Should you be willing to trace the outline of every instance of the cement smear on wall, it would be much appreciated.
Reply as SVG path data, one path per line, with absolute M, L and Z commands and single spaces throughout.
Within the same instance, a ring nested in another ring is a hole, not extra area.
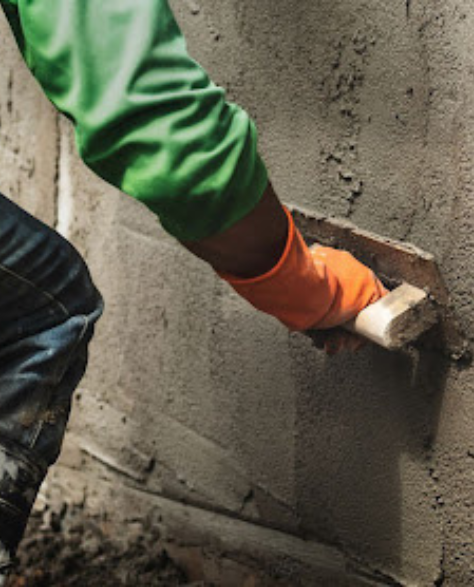
M 452 366 L 434 354 L 394 355 L 369 347 L 360 354 L 329 359 L 318 353 L 304 337 L 289 334 L 269 318 L 256 315 L 207 269 L 161 233 L 154 218 L 140 206 L 98 182 L 76 159 L 65 123 L 59 149 L 54 117 L 13 55 L 12 40 L 1 37 L 6 57 L 1 74 L 1 135 L 2 187 L 24 203 L 30 190 L 37 209 L 54 223 L 57 213 L 49 210 L 62 181 L 74 198 L 63 228 L 87 257 L 108 303 L 95 343 L 89 372 L 78 395 L 64 458 L 50 480 L 72 500 L 128 526 L 137 511 L 168 511 L 165 504 L 184 501 L 200 511 L 221 516 L 213 527 L 218 540 L 220 526 L 239 542 L 224 520 L 242 520 L 329 547 L 381 578 L 379 584 L 468 586 L 474 582 L 474 370 Z M 361 226 L 398 239 L 407 239 L 437 254 L 456 311 L 468 335 L 473 339 L 474 243 L 474 70 L 473 51 L 474 9 L 468 0 L 377 2 L 373 0 L 218 1 L 187 0 L 173 3 L 194 54 L 258 122 L 261 149 L 282 200 L 349 218 Z M 36 162 L 33 177 L 20 166 L 30 158 Z M 47 129 L 36 129 L 40 119 Z

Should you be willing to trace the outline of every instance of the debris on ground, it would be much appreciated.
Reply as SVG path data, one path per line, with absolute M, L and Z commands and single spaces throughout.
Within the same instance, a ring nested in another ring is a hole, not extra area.
M 183 587 L 198 587 L 196 583 L 189 583 L 184 572 L 170 557 L 160 543 L 156 530 L 151 529 L 145 533 L 139 534 L 122 546 L 108 538 L 100 522 L 84 518 L 79 511 L 63 511 L 61 515 L 53 514 L 48 518 L 35 512 L 31 519 L 27 534 L 18 553 L 18 564 L 8 583 L 8 587 Z M 210 583 L 199 583 L 199 587 L 212 587 Z

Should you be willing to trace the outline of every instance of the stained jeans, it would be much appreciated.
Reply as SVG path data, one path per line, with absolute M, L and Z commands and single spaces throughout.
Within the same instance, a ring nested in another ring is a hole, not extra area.
M 10 566 L 12 557 L 21 538 L 38 489 L 49 467 L 58 457 L 70 409 L 72 394 L 85 371 L 87 360 L 87 347 L 93 333 L 94 325 L 102 311 L 102 299 L 92 282 L 86 265 L 76 250 L 62 237 L 0 194 L 0 586 L 2 572 Z

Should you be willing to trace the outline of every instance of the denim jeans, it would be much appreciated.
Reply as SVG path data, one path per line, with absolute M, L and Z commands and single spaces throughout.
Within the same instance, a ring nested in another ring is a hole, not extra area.
M 49 467 L 58 457 L 70 410 L 72 394 L 86 369 L 88 344 L 93 334 L 94 325 L 102 311 L 102 300 L 80 255 L 65 239 L 0 194 L 0 575 L 7 570 L 22 535 L 38 489 Z

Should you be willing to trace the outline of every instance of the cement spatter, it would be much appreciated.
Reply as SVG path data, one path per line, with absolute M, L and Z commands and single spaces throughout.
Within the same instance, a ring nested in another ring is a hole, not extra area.
M 7 479 L 13 481 L 17 479 L 19 474 L 19 464 L 17 460 L 12 459 L 10 455 L 6 452 L 0 449 L 0 476 L 9 478 Z
M 2 585 L 2 580 L 3 574 L 1 570 L 2 569 L 11 563 L 11 558 L 9 553 L 6 548 L 2 543 L 0 540 L 0 585 Z

